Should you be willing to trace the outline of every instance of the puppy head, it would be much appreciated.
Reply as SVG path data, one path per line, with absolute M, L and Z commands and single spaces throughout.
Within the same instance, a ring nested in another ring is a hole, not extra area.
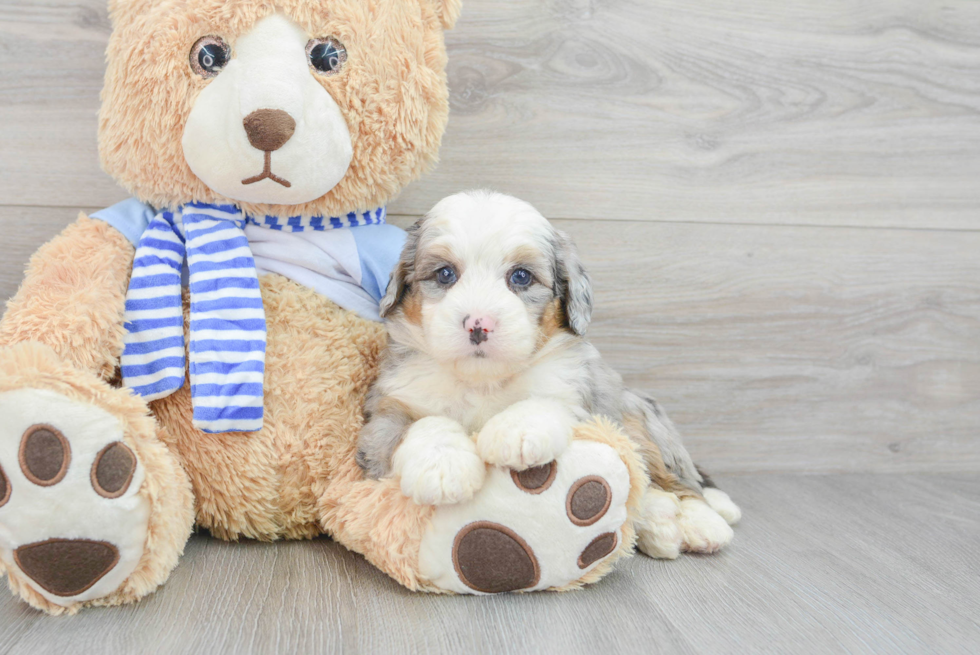
M 251 214 L 335 216 L 382 205 L 435 160 L 448 113 L 443 33 L 458 16 L 459 0 L 235 0 L 200 0 L 177 2 L 167 0 L 109 0 L 113 29 L 107 49 L 107 66 L 100 118 L 100 152 L 104 169 L 141 200 L 158 207 L 173 207 L 191 201 L 235 201 Z
M 388 319 L 389 331 L 395 341 L 422 350 L 435 358 L 477 373 L 503 372 L 527 362 L 537 350 L 561 330 L 584 336 L 590 320 L 592 307 L 592 286 L 569 237 L 556 229 L 528 203 L 497 193 L 476 190 L 446 197 L 408 231 L 410 236 L 381 304 L 381 314 Z

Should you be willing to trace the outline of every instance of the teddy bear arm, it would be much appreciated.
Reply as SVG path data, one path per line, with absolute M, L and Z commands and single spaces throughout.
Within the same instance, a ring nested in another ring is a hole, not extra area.
M 88 218 L 85 213 L 37 251 L 30 259 L 24 280 L 16 294 L 10 299 L 0 324 L 0 347 L 27 341 L 41 342 L 51 348 L 67 363 L 108 380 L 115 375 L 124 335 L 123 318 L 126 292 L 135 251 L 130 242 L 114 228 L 102 221 Z

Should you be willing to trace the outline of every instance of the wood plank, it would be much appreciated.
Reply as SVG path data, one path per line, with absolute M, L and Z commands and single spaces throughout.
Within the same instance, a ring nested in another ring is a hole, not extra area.
M 600 583 L 577 593 L 513 595 L 477 598 L 416 595 L 401 589 L 360 558 L 326 539 L 269 545 L 250 542 L 227 544 L 201 536 L 192 538 L 180 566 L 162 589 L 136 606 L 85 611 L 74 618 L 51 619 L 28 608 L 6 593 L 0 594 L 0 652 L 41 654 L 71 651 L 201 653 L 331 653 L 348 652 L 451 653 L 565 653 L 626 652 L 667 653 L 770 652 L 967 653 L 980 641 L 978 578 L 980 567 L 973 553 L 980 534 L 980 479 L 975 476 L 759 476 L 721 479 L 746 512 L 730 548 L 714 556 L 686 556 L 669 563 L 637 555 Z
M 589 336 L 630 385 L 654 392 L 683 432 L 694 456 L 711 470 L 895 471 L 980 470 L 980 256 L 980 233 L 833 228 L 561 221 L 557 225 L 573 235 L 595 280 L 595 319 Z
M 471 186 L 490 186 L 526 198 L 551 217 L 755 223 L 978 228 L 980 198 L 980 35 L 980 7 L 975 3 L 921 3 L 914 0 L 746 2 L 663 0 L 539 3 L 511 2 L 467 2 L 461 29 L 449 35 L 453 114 L 440 169 L 424 183 L 410 187 L 396 207 L 408 213 L 422 213 L 439 197 Z
M 97 150 L 97 114 L 104 70 L 104 52 L 110 29 L 105 0 L 6 0 L 0 6 L 0 39 L 4 54 L 0 62 L 0 203 L 9 204 L 78 207 L 92 206 L 105 207 L 127 196 L 125 192 L 101 171 Z
M 832 3 L 746 1 L 733 8 L 725 1 L 627 0 L 530 3 L 519 0 L 466 0 L 463 18 L 448 38 L 453 111 L 438 171 L 408 189 L 392 210 L 412 214 L 424 212 L 441 196 L 472 186 L 491 186 L 527 198 L 553 218 L 924 227 L 977 229 L 980 219 L 980 4 L 959 0 L 939 4 L 905 0 L 836 0 Z M 0 203 L 106 207 L 125 194 L 98 169 L 95 134 L 104 42 L 109 31 L 104 0 L 5 0 L 0 6 L 0 35 L 6 55 L 0 63 Z
M 590 338 L 630 384 L 656 394 L 681 429 L 694 456 L 710 470 L 722 472 L 769 471 L 980 471 L 980 257 L 980 232 L 643 223 L 614 221 L 558 221 L 556 225 L 572 234 L 596 283 L 596 310 Z M 75 216 L 67 209 L 0 208 L 0 226 L 9 226 L 8 256 L 0 262 L 0 289 L 5 299 L 18 287 L 26 257 Z M 394 223 L 408 226 L 415 217 L 393 216 Z

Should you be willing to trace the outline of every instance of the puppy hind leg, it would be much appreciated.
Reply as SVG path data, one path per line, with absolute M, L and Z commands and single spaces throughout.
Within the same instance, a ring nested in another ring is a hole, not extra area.
M 735 525 L 741 518 L 741 509 L 733 502 L 728 494 L 717 487 L 712 478 L 699 467 L 696 467 L 697 471 L 701 476 L 703 489 L 702 494 L 706 503 L 714 510 L 724 518 L 729 525 Z
M 644 553 L 652 558 L 675 559 L 680 555 L 683 539 L 679 524 L 681 509 L 680 501 L 675 494 L 657 489 L 651 486 L 644 493 L 639 517 L 636 523 L 638 537 L 637 546 Z
M 655 451 L 656 446 L 651 444 L 652 448 L 642 448 L 652 482 L 651 491 L 655 491 L 658 485 L 667 494 L 677 499 L 679 509 L 676 514 L 676 522 L 680 537 L 680 550 L 688 552 L 711 553 L 719 550 L 730 542 L 734 535 L 729 518 L 737 520 L 740 516 L 740 511 L 724 492 L 712 486 L 703 488 L 700 493 L 683 484 L 673 475 L 665 470 Z M 712 506 L 710 502 L 715 502 L 729 515 L 725 517 Z
M 681 511 L 679 516 L 678 523 L 682 536 L 682 550 L 687 552 L 704 553 L 715 553 L 730 543 L 734 535 L 733 530 L 723 517 L 714 510 L 702 499 L 693 497 L 687 497 L 680 500 Z
M 725 493 L 714 487 L 714 482 L 697 471 L 706 486 L 696 483 L 698 489 L 694 489 L 691 482 L 685 484 L 667 468 L 658 445 L 646 437 L 637 418 L 624 421 L 628 432 L 638 445 L 652 483 L 644 499 L 644 516 L 639 526 L 639 548 L 652 557 L 672 558 L 673 547 L 664 545 L 674 538 L 670 528 L 668 503 L 662 496 L 672 497 L 678 505 L 673 517 L 680 540 L 679 551 L 707 553 L 715 552 L 729 543 L 734 534 L 729 525 L 740 519 L 740 511 Z M 720 512 L 710 505 L 716 503 Z

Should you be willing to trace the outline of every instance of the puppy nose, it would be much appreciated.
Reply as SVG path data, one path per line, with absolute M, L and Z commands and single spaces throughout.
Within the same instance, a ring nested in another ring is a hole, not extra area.
M 468 315 L 463 321 L 463 327 L 470 335 L 470 342 L 474 345 L 478 345 L 488 340 L 490 332 L 493 332 L 495 328 L 495 322 L 493 318 L 486 316 L 473 317 Z
M 276 109 L 260 109 L 249 114 L 244 120 L 244 127 L 249 141 L 254 148 L 267 152 L 276 151 L 285 145 L 294 134 L 296 126 L 295 120 L 285 111 Z

